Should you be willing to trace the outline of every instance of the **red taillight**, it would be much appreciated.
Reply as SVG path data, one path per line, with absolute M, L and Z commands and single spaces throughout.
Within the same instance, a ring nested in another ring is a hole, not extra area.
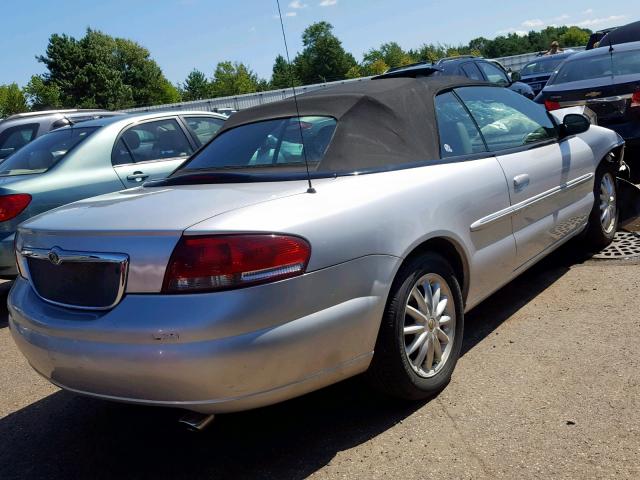
M 280 280 L 304 273 L 310 256 L 311 248 L 307 241 L 299 237 L 264 234 L 245 235 L 183 236 L 174 250 L 166 271 L 162 289 L 163 293 L 179 293 L 224 290 Z
M 640 90 L 638 91 L 637 91 L 632 95 L 631 104 L 630 106 L 633 107 L 640 107 Z
M 19 215 L 29 204 L 32 198 L 30 194 L 9 194 L 9 195 L 0 195 L 0 222 L 10 220 Z
M 559 102 L 549 100 L 545 100 L 544 105 L 545 103 L 545 108 L 549 111 L 557 110 L 561 108 L 561 106 Z

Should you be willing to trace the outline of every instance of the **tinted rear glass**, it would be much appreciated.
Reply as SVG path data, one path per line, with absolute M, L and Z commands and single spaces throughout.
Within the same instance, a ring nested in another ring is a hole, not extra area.
M 550 84 L 554 85 L 582 80 L 593 79 L 632 74 L 640 74 L 640 51 L 632 51 L 618 52 L 611 56 L 607 51 L 602 55 L 566 61 L 568 62 L 561 66 L 557 74 L 551 80 Z
M 25 146 L 0 164 L 0 176 L 19 175 L 26 174 L 43 173 L 60 161 L 74 148 L 89 137 L 99 127 L 89 127 L 85 128 L 66 128 L 54 131 L 38 138 Z
M 526 65 L 522 68 L 520 72 L 521 76 L 525 76 L 539 74 L 550 73 L 554 71 L 566 58 L 552 58 L 544 58 L 530 63 Z
M 305 160 L 309 163 L 309 169 L 320 170 L 321 163 L 333 136 L 337 121 L 331 117 L 311 116 L 298 118 L 286 118 L 263 121 L 239 126 L 222 133 L 206 146 L 177 172 L 182 173 L 194 170 L 237 170 L 243 173 L 270 170 L 287 173 L 306 171 Z

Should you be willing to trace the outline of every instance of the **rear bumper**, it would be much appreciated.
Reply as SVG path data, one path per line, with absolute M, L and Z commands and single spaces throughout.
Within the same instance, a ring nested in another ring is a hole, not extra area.
M 24 279 L 18 279 L 9 295 L 10 326 L 15 342 L 35 370 L 58 386 L 81 394 L 131 403 L 179 407 L 207 413 L 220 413 L 249 409 L 281 401 L 317 389 L 366 370 L 370 361 L 390 282 L 398 262 L 396 257 L 370 256 L 285 281 L 236 291 L 194 295 L 127 295 L 117 307 L 106 313 L 87 312 L 56 307 L 41 300 Z

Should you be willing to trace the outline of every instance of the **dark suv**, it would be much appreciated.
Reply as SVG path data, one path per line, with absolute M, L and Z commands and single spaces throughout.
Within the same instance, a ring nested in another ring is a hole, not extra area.
M 548 111 L 572 106 L 586 105 L 597 114 L 599 125 L 612 129 L 624 138 L 628 147 L 640 147 L 640 42 L 619 44 L 609 48 L 598 48 L 575 54 L 564 62 L 550 79 L 546 86 L 536 98 L 537 102 L 545 104 Z
M 533 90 L 527 84 L 517 81 L 512 81 L 507 71 L 499 63 L 487 60 L 483 58 L 471 56 L 459 56 L 439 60 L 434 66 L 440 68 L 444 74 L 463 76 L 475 80 L 485 81 L 506 87 L 531 99 L 535 97 Z

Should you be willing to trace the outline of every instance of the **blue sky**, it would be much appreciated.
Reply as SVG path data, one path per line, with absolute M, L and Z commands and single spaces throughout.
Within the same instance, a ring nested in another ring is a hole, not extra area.
M 44 71 L 34 56 L 44 53 L 50 34 L 62 32 L 79 38 L 88 26 L 112 35 L 133 39 L 149 49 L 169 80 L 179 83 L 195 66 L 210 76 L 217 62 L 224 60 L 242 61 L 248 64 L 262 77 L 269 78 L 275 56 L 284 51 L 275 0 L 55 0 L 6 0 L 3 4 L 2 31 L 0 35 L 0 84 L 17 81 L 22 87 L 32 74 Z M 522 32 L 550 25 L 572 24 L 597 29 L 638 20 L 637 0 L 611 0 L 604 2 L 586 0 L 504 0 L 500 1 L 486 0 L 280 0 L 285 18 L 285 26 L 292 56 L 301 48 L 301 32 L 312 22 L 322 20 L 332 23 L 345 48 L 361 60 L 363 52 L 384 42 L 395 40 L 407 49 L 425 43 L 463 44 L 478 36 L 492 37 L 507 32 Z

